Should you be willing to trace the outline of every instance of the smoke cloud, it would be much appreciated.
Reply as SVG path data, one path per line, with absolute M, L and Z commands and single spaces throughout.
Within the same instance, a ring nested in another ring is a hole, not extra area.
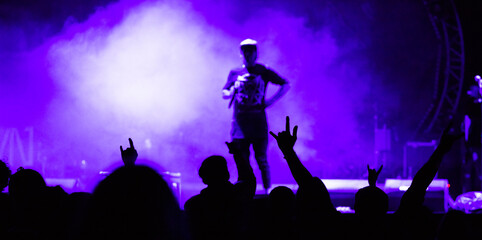
M 302 160 L 313 174 L 322 178 L 359 177 L 373 157 L 373 98 L 396 102 L 390 108 L 398 108 L 395 94 L 375 84 L 391 72 L 375 73 L 371 56 L 366 54 L 374 43 L 369 35 L 376 9 L 368 3 L 363 3 L 360 11 L 347 16 L 357 19 L 355 33 L 345 21 L 353 21 L 342 18 L 336 13 L 342 5 L 280 2 L 236 1 L 140 1 L 122 0 L 100 8 L 81 21 L 71 17 L 62 21 L 62 30 L 56 34 L 51 34 L 37 46 L 3 54 L 8 57 L 1 70 L 3 88 L 14 89 L 1 96 L 10 103 L 1 105 L 10 112 L 10 121 L 3 120 L 5 126 L 22 126 L 34 125 L 37 133 L 36 160 L 46 174 L 68 177 L 88 169 L 91 175 L 120 163 L 119 145 L 127 146 L 129 136 L 133 139 L 141 159 L 146 159 L 168 171 L 181 173 L 184 182 L 200 182 L 196 172 L 204 158 L 214 154 L 226 156 L 229 161 L 231 180 L 235 180 L 236 172 L 224 142 L 230 140 L 229 134 L 232 111 L 221 97 L 221 90 L 231 69 L 242 64 L 239 54 L 239 42 L 246 38 L 256 39 L 259 44 L 259 62 L 267 65 L 289 81 L 292 87 L 288 94 L 267 111 L 270 129 L 276 132 L 283 130 L 285 118 L 289 114 L 293 125 L 300 125 L 296 149 Z M 275 183 L 294 183 L 275 141 L 271 138 L 268 153 Z M 272 95 L 278 87 L 268 86 L 268 96 Z M 15 79 L 28 86 L 25 91 Z M 259 174 L 253 161 L 258 180 Z

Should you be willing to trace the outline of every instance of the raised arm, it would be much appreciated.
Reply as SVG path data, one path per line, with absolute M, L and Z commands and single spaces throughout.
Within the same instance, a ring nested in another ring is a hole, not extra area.
M 298 157 L 293 148 L 297 138 L 298 125 L 293 128 L 293 136 L 290 132 L 290 121 L 288 115 L 286 118 L 286 127 L 285 131 L 281 132 L 277 135 L 270 131 L 270 133 L 276 140 L 280 149 L 283 153 L 292 174 L 299 187 L 297 194 L 299 198 L 302 211 L 305 216 L 315 213 L 313 212 L 314 208 L 322 211 L 318 213 L 326 216 L 338 213 L 333 205 L 328 191 L 322 180 L 317 177 L 313 177 L 311 173 L 307 170 Z
M 293 135 L 291 135 L 290 130 L 290 126 L 289 115 L 286 118 L 286 127 L 285 131 L 279 132 L 277 136 L 271 130 L 270 133 L 276 140 L 280 149 L 282 152 L 287 162 L 291 172 L 295 180 L 300 187 L 312 182 L 313 181 L 313 177 L 310 172 L 306 169 L 299 159 L 296 153 L 293 148 L 295 143 L 297 139 L 297 134 L 298 126 L 295 126 L 293 130 Z
M 429 159 L 416 174 L 411 184 L 410 188 L 414 188 L 422 190 L 426 190 L 434 178 L 439 168 L 442 161 L 444 155 L 449 152 L 454 142 L 463 136 L 463 134 L 451 134 L 450 131 L 452 123 L 448 125 L 444 130 L 440 139 L 440 143 L 439 144 Z
M 452 124 L 449 124 L 444 130 L 440 139 L 440 143 L 439 144 L 429 159 L 421 168 L 414 177 L 410 187 L 409 188 L 402 197 L 401 204 L 410 204 L 408 205 L 415 204 L 419 205 L 423 204 L 424 198 L 426 191 L 430 184 L 433 180 L 439 168 L 443 158 L 446 153 L 450 150 L 452 146 L 455 141 L 463 136 L 463 134 L 454 134 L 450 133 L 450 131 Z

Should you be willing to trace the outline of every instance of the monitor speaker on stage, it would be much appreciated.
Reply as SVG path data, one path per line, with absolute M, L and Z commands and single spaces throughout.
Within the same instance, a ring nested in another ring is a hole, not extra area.
M 427 189 L 424 202 L 424 205 L 433 212 L 440 213 L 447 212 L 450 206 L 451 199 L 449 195 L 449 188 L 450 186 L 447 179 L 434 179 L 431 183 Z M 393 212 L 397 210 L 400 203 L 401 198 L 406 191 L 412 183 L 412 179 L 386 179 L 385 183 L 384 190 L 389 197 L 389 211 Z
M 408 179 L 412 179 L 418 170 L 427 162 L 429 158 L 432 154 L 437 146 L 437 141 L 433 140 L 429 142 L 407 142 L 403 149 L 403 178 Z

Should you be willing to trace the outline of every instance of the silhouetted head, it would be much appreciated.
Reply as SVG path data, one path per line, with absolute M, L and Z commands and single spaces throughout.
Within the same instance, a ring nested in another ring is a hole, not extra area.
M 11 171 L 7 165 L 6 163 L 1 160 L 0 161 L 0 192 L 4 190 L 8 185 L 8 182 L 11 175 Z
M 252 39 L 246 39 L 241 42 L 240 47 L 241 52 L 245 66 L 248 67 L 254 66 L 256 62 L 257 58 L 257 41 L 256 41 Z
M 204 183 L 208 185 L 229 181 L 230 175 L 227 166 L 227 162 L 225 158 L 218 155 L 214 155 L 207 158 L 203 161 L 201 166 L 199 169 L 199 175 Z
M 388 210 L 388 197 L 386 193 L 382 190 L 379 187 L 368 186 L 358 190 L 355 196 L 355 204 L 354 206 L 356 215 L 363 217 L 369 217 L 367 218 L 384 216 Z
M 41 174 L 36 171 L 31 169 L 27 169 L 19 168 L 15 174 L 10 177 L 9 186 L 9 194 L 14 198 L 23 198 L 30 195 L 39 193 L 41 191 L 46 187 L 45 181 Z
M 295 196 L 292 190 L 289 188 L 285 186 L 278 186 L 271 191 L 268 197 L 268 199 L 270 203 L 270 205 L 274 206 L 279 205 L 284 205 L 282 206 L 290 205 L 295 203 Z
M 277 213 L 281 214 L 281 212 L 289 214 L 294 214 L 295 204 L 295 196 L 292 190 L 289 188 L 285 186 L 278 186 L 271 191 L 268 197 L 268 199 L 271 210 Z
M 93 194 L 93 209 L 94 233 L 101 237 L 106 237 L 110 238 L 119 237 L 137 237 L 147 239 L 159 239 L 163 237 L 166 239 L 173 239 L 178 234 L 182 224 L 180 224 L 180 208 L 167 182 L 154 170 L 146 166 L 134 166 L 132 167 L 120 167 L 98 184 Z

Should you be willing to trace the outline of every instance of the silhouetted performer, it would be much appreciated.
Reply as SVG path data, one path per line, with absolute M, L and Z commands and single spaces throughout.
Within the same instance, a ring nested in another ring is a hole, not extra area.
M 289 90 L 289 86 L 288 82 L 273 71 L 263 65 L 256 63 L 257 55 L 257 42 L 251 39 L 247 39 L 241 42 L 241 53 L 245 64 L 240 68 L 233 69 L 229 74 L 227 81 L 223 89 L 223 99 L 231 99 L 229 106 L 234 105 L 234 110 L 231 133 L 233 143 L 238 145 L 239 148 L 244 156 L 243 158 L 249 162 L 249 148 L 252 144 L 256 160 L 261 171 L 263 184 L 266 191 L 270 188 L 270 173 L 266 155 L 268 140 L 268 129 L 265 108 L 269 107 L 278 100 Z M 265 99 L 266 89 L 269 82 L 281 86 L 275 94 L 269 99 Z

